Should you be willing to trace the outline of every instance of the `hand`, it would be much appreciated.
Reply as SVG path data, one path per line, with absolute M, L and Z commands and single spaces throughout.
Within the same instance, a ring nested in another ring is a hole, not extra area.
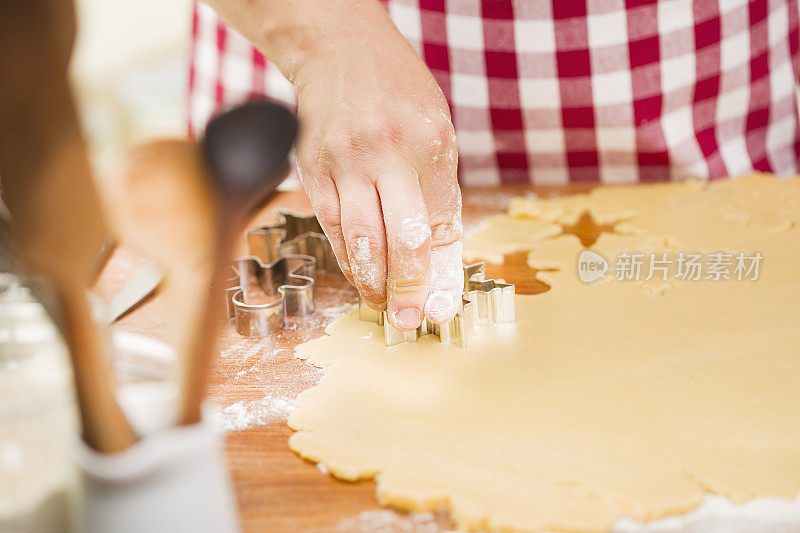
M 457 145 L 446 100 L 426 66 L 396 29 L 381 5 L 373 0 L 207 0 L 223 18 L 254 43 L 297 87 L 302 131 L 296 151 L 301 180 L 344 272 L 370 306 L 386 310 L 390 323 L 404 330 L 416 329 L 425 315 L 437 324 L 451 319 L 460 307 L 463 284 L 461 241 L 461 197 L 456 178 Z
M 390 323 L 403 330 L 416 329 L 424 316 L 439 324 L 452 318 L 460 307 L 463 284 L 461 244 L 461 197 L 457 179 L 457 143 L 445 98 L 428 69 L 383 13 L 378 21 L 351 23 L 364 31 L 347 31 L 299 66 L 295 76 L 302 129 L 297 149 L 297 161 L 302 182 L 337 257 L 343 272 L 367 302 L 376 309 L 386 308 Z

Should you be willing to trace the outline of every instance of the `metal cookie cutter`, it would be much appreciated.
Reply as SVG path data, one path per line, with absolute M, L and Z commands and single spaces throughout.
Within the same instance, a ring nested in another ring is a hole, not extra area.
M 228 299 L 228 313 L 234 320 L 237 332 L 245 337 L 260 337 L 274 333 L 282 328 L 287 316 L 303 317 L 312 314 L 315 310 L 314 295 L 316 268 L 316 258 L 304 255 L 287 255 L 265 265 L 258 257 L 250 256 L 237 259 L 233 264 L 237 275 L 229 280 L 229 287 L 226 291 Z M 268 299 L 262 303 L 257 299 Z M 253 293 L 257 293 L 257 297 L 253 298 Z
M 226 294 L 229 317 L 234 319 L 237 332 L 245 337 L 261 337 L 277 332 L 283 327 L 287 317 L 301 317 L 313 314 L 315 310 L 314 299 L 316 271 L 341 274 L 338 264 L 327 239 L 314 215 L 298 215 L 288 212 L 278 212 L 278 223 L 248 230 L 246 234 L 250 255 L 236 260 L 233 265 L 234 276 L 229 279 Z
M 267 264 L 287 255 L 300 255 L 311 256 L 316 259 L 316 268 L 321 272 L 336 274 L 342 274 L 330 245 L 315 215 L 300 215 L 285 211 L 278 211 L 278 223 L 247 230 L 246 237 L 251 256 L 259 257 L 263 263 Z
M 484 280 L 485 262 L 464 266 L 464 285 L 461 308 L 454 318 L 442 324 L 435 324 L 426 320 L 416 330 L 402 331 L 392 326 L 387 320 L 385 311 L 380 312 L 372 309 L 363 301 L 359 300 L 359 316 L 361 320 L 375 322 L 384 328 L 385 346 L 392 346 L 407 342 L 416 342 L 423 334 L 437 335 L 441 342 L 452 343 L 463 348 L 467 346 L 468 339 L 475 334 L 475 325 L 492 326 L 498 323 L 515 322 L 515 309 L 514 300 L 515 288 L 513 284 L 501 283 L 494 280 Z

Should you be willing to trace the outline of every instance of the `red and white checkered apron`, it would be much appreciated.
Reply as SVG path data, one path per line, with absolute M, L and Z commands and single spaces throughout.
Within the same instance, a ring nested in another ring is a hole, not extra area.
M 585 181 L 620 182 L 657 181 L 687 177 L 714 178 L 759 170 L 781 174 L 797 174 L 800 143 L 797 98 L 798 0 L 446 0 L 382 0 L 397 27 L 426 62 L 449 101 L 460 146 L 460 181 L 467 186 L 513 183 L 559 184 Z M 292 86 L 241 35 L 224 25 L 207 5 L 196 4 L 193 27 L 194 42 L 190 80 L 190 130 L 197 132 L 217 109 L 257 93 L 295 102 Z

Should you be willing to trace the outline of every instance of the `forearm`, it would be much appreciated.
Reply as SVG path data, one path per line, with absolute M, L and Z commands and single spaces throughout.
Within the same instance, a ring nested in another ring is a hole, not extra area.
M 260 51 L 281 70 L 290 81 L 296 82 L 300 70 L 314 59 L 322 57 L 339 46 L 341 42 L 351 40 L 355 35 L 366 47 L 375 42 L 370 36 L 383 41 L 396 35 L 401 38 L 382 6 L 374 0 L 206 0 L 228 24 L 244 35 Z

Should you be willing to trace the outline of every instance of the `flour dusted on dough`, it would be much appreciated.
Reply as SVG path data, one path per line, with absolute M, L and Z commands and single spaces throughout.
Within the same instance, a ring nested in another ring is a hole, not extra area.
M 542 273 L 552 290 L 535 296 L 517 296 L 517 323 L 480 328 L 466 350 L 440 343 L 429 335 L 416 342 L 385 349 L 379 326 L 358 320 L 354 311 L 330 326 L 329 335 L 300 346 L 297 355 L 326 370 L 319 385 L 301 394 L 290 417 L 292 450 L 313 461 L 322 461 L 334 476 L 350 480 L 375 477 L 380 502 L 417 513 L 447 507 L 459 528 L 467 530 L 558 531 L 607 531 L 621 519 L 648 521 L 692 511 L 711 493 L 740 503 L 760 496 L 794 500 L 800 493 L 800 259 L 800 180 L 781 181 L 756 176 L 732 182 L 625 187 L 600 187 L 576 199 L 514 202 L 514 216 L 495 217 L 464 246 L 479 257 L 495 257 L 511 249 L 529 249 L 529 264 L 555 266 L 557 271 Z M 652 281 L 615 281 L 612 270 L 605 281 L 587 286 L 578 279 L 575 260 L 584 248 L 574 235 L 557 235 L 553 228 L 573 223 L 585 209 L 597 220 L 617 222 L 615 233 L 603 233 L 591 248 L 610 260 L 622 252 L 759 252 L 764 258 L 758 281 L 676 281 L 664 286 Z

